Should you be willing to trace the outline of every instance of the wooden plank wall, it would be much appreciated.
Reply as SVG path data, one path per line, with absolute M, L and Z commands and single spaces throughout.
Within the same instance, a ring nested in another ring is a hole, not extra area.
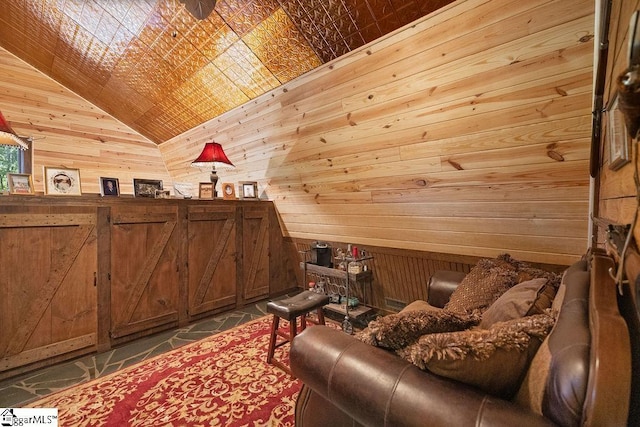
M 603 116 L 603 139 L 601 149 L 601 164 L 598 189 L 599 203 L 598 216 L 620 224 L 630 224 L 637 209 L 636 190 L 633 177 L 634 173 L 634 166 L 632 162 L 615 171 L 609 168 L 610 160 L 608 146 L 607 115 L 606 112 Z M 609 48 L 606 83 L 604 97 L 604 105 L 608 106 L 616 92 L 616 87 L 612 83 L 628 66 L 626 57 L 628 39 L 627 35 L 629 20 L 633 12 L 640 8 L 640 0 L 613 0 L 612 5 L 609 38 Z M 634 231 L 636 241 L 640 242 L 640 225 L 637 225 Z M 604 243 L 604 235 L 600 229 L 599 238 L 599 245 Z
M 79 168 L 82 193 L 99 193 L 99 176 L 119 178 L 121 194 L 133 194 L 133 178 L 162 179 L 165 186 L 171 187 L 171 179 L 157 146 L 103 111 L 73 93 L 0 47 L 0 110 L 17 134 L 24 136 L 32 136 L 34 150 L 33 178 L 36 191 L 44 192 L 43 175 L 43 166 Z
M 278 89 L 159 146 L 174 181 L 208 181 L 208 171 L 189 167 L 205 142 L 213 139 L 223 145 L 236 170 L 219 172 L 222 182 L 258 181 L 261 196 L 275 201 L 286 233 L 293 239 L 318 239 L 355 244 L 470 256 L 493 256 L 506 251 L 516 258 L 541 263 L 570 264 L 587 251 L 588 163 L 591 124 L 594 0 L 460 0 L 428 17 L 311 72 Z
M 603 221 L 596 221 L 595 244 L 608 250 L 617 259 L 616 273 L 624 271 L 623 280 L 617 287 L 619 292 L 618 299 L 620 311 L 627 321 L 632 345 L 632 385 L 629 417 L 630 425 L 640 419 L 640 311 L 639 307 L 640 295 L 639 279 L 640 275 L 640 223 L 636 222 L 632 230 L 633 235 L 624 258 L 624 264 L 620 263 L 621 258 L 617 255 L 622 249 L 620 243 L 616 249 L 608 242 L 605 225 L 610 222 L 623 225 L 632 224 L 639 208 L 637 196 L 640 192 L 634 182 L 634 171 L 640 169 L 638 162 L 638 140 L 628 139 L 630 162 L 615 171 L 610 168 L 611 162 L 609 147 L 608 113 L 604 113 L 603 121 L 604 129 L 600 143 L 601 162 L 597 182 L 597 193 L 598 201 L 594 215 Z M 640 8 L 640 0 L 612 0 L 609 34 L 609 47 L 606 72 L 606 81 L 603 99 L 605 108 L 614 98 L 617 90 L 614 82 L 628 66 L 628 30 L 630 18 L 634 12 Z

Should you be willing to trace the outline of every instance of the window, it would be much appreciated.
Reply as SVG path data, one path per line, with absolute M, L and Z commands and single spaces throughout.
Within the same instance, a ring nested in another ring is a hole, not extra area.
M 28 141 L 29 148 L 26 150 L 21 150 L 16 146 L 0 145 L 0 192 L 8 191 L 7 173 L 32 173 L 31 150 L 32 146 L 32 142 Z

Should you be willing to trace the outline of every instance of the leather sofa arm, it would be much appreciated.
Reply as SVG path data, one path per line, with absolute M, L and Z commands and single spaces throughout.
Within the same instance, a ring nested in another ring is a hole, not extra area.
M 508 402 L 485 394 L 466 385 L 442 378 L 421 370 L 392 353 L 363 343 L 351 336 L 325 326 L 313 326 L 300 333 L 293 341 L 290 353 L 290 363 L 293 374 L 319 395 L 363 425 L 406 426 L 512 426 L 516 425 L 537 426 L 553 425 L 546 419 Z
M 443 308 L 449 300 L 449 298 L 454 291 L 466 275 L 464 272 L 444 270 L 437 270 L 430 278 L 428 284 L 428 303 L 433 306 Z

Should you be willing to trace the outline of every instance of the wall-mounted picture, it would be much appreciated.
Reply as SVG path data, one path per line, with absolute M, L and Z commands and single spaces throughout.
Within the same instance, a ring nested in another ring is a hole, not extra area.
M 243 181 L 239 183 L 239 194 L 241 199 L 257 199 L 258 195 L 257 182 L 251 181 Z
M 226 200 L 234 200 L 236 199 L 235 190 L 235 185 L 232 183 L 222 183 L 222 191 L 223 199 Z
M 119 178 L 100 177 L 100 194 L 103 196 L 120 196 L 119 182 Z
M 163 180 L 139 179 L 133 178 L 134 194 L 135 197 L 143 197 L 156 198 L 156 190 L 163 190 Z
M 81 191 L 80 174 L 79 169 L 69 168 L 50 167 L 44 166 L 45 193 L 47 195 L 81 195 Z
M 199 198 L 202 199 L 213 199 L 214 197 L 214 184 L 210 182 L 203 182 L 199 183 Z
M 626 128 L 624 117 L 618 106 L 618 98 L 616 94 L 607 111 L 608 118 L 607 125 L 607 140 L 609 148 L 609 156 L 610 162 L 609 167 L 612 171 L 619 169 L 626 164 L 630 162 L 629 155 L 631 141 Z
M 34 191 L 32 179 L 32 175 L 28 174 L 9 173 L 7 176 L 8 180 L 9 192 L 11 194 L 34 194 Z

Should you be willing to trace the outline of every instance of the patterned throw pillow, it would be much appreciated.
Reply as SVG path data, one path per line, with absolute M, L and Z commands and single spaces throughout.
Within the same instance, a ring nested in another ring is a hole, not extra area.
M 507 254 L 499 256 L 495 259 L 481 259 L 462 280 L 460 284 L 452 294 L 444 309 L 451 312 L 464 313 L 472 313 L 481 314 L 506 291 L 513 286 L 518 283 L 518 276 L 516 267 L 510 263 L 511 259 Z
M 515 268 L 518 273 L 518 278 L 517 282 L 519 283 L 537 278 L 544 278 L 548 279 L 548 284 L 556 288 L 559 288 L 562 278 L 562 273 L 551 272 L 534 267 L 526 262 L 514 259 L 507 255 L 503 259 Z
M 544 313 L 546 309 L 550 308 L 556 293 L 556 288 L 548 283 L 548 278 L 541 277 L 517 284 L 508 290 L 502 295 L 484 312 L 479 327 L 486 329 L 498 322 L 511 320 L 531 315 Z
M 421 335 L 439 332 L 460 331 L 478 324 L 480 320 L 478 316 L 448 312 L 441 310 L 412 310 L 385 316 L 370 322 L 366 328 L 355 334 L 356 338 L 368 344 L 388 349 L 396 350 L 415 342 Z
M 477 387 L 491 394 L 509 399 L 514 395 L 526 373 L 530 361 L 544 339 L 552 329 L 555 319 L 549 310 L 549 314 L 540 314 L 494 324 L 488 329 L 475 328 L 470 330 L 424 335 L 415 343 L 395 352 L 400 356 L 424 370 Z

